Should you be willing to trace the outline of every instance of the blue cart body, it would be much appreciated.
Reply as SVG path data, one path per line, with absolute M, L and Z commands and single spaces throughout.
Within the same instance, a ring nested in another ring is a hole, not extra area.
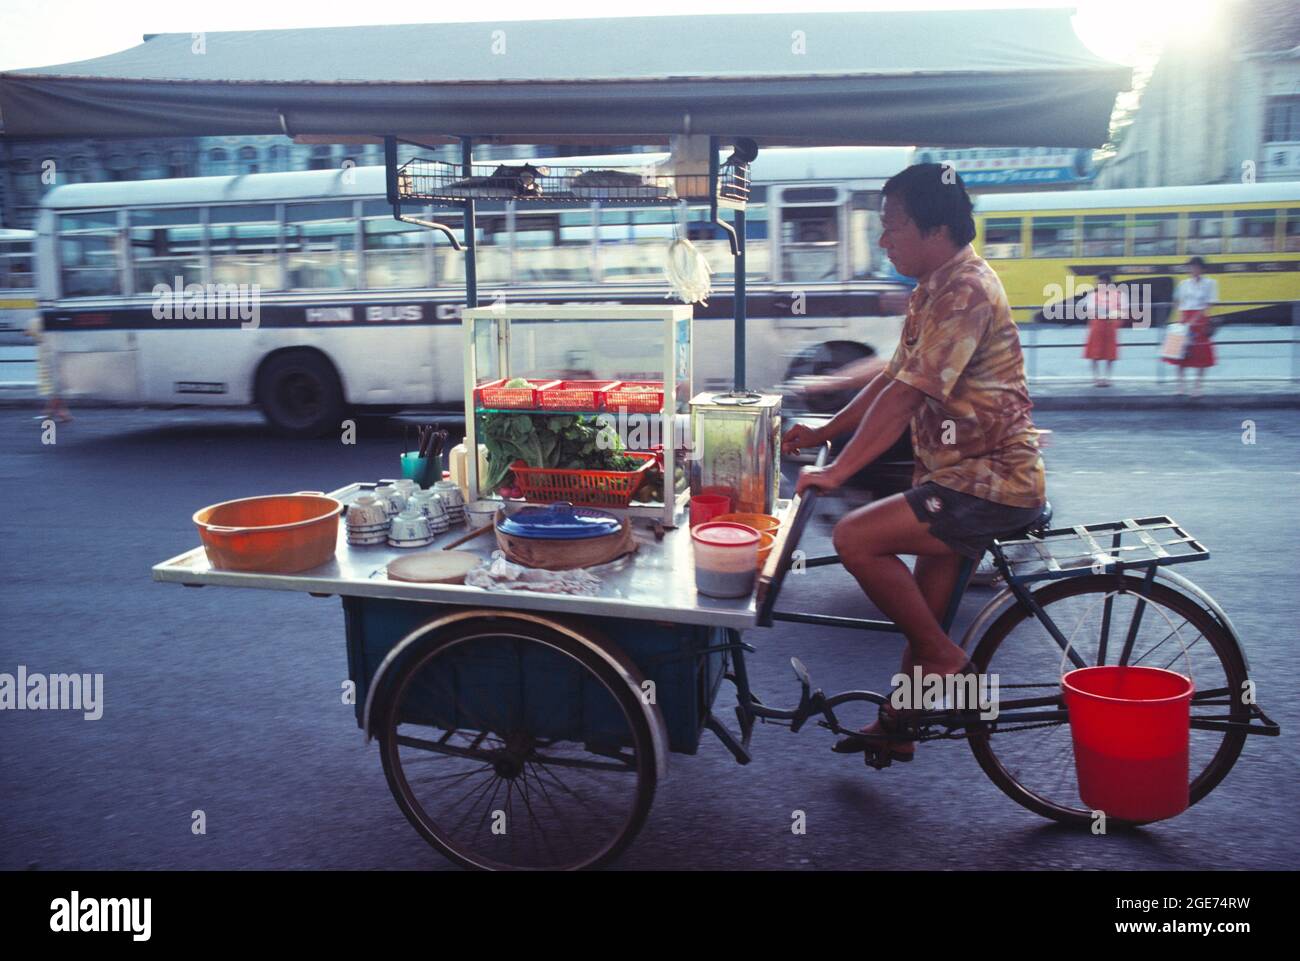
M 419 690 L 407 691 L 404 720 L 442 727 L 505 730 L 523 726 L 536 736 L 578 741 L 594 747 L 617 747 L 626 726 L 613 702 L 593 677 L 569 658 L 536 645 L 517 646 L 505 637 L 498 643 L 479 642 L 462 653 L 438 658 L 438 669 L 428 668 L 418 675 Z M 694 754 L 728 663 L 728 632 L 723 628 L 615 618 L 586 618 L 604 638 L 616 638 L 618 648 L 653 685 L 654 700 L 664 717 L 671 752 Z M 427 622 L 459 610 L 451 605 L 367 597 L 343 598 L 350 676 L 357 688 L 357 719 L 362 725 L 365 699 L 381 662 L 400 640 Z

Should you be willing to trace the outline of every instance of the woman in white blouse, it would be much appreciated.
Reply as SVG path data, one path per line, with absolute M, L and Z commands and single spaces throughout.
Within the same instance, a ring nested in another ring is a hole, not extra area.
M 1204 275 L 1204 261 L 1196 255 L 1188 262 L 1190 275 L 1178 284 L 1175 294 L 1175 302 L 1180 314 L 1178 319 L 1189 327 L 1189 342 L 1185 355 L 1180 359 L 1165 359 L 1177 367 L 1177 394 L 1184 394 L 1183 370 L 1189 367 L 1197 369 L 1197 379 L 1192 391 L 1192 396 L 1200 396 L 1205 369 L 1214 365 L 1216 361 L 1211 337 L 1212 327 L 1208 309 L 1218 301 L 1217 281 Z

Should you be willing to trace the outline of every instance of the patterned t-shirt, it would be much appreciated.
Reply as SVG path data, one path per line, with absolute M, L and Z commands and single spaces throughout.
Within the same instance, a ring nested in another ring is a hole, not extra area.
M 931 483 L 1012 507 L 1035 507 L 1045 504 L 1045 473 L 1033 426 L 1019 338 L 1001 281 L 969 244 L 917 286 L 910 299 L 903 334 L 885 373 L 927 395 L 911 422 L 916 459 L 914 484 Z

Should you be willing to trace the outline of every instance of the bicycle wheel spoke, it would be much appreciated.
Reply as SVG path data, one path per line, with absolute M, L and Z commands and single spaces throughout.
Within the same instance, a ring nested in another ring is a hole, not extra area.
M 479 774 L 491 770 L 491 765 L 484 765 L 469 771 L 444 774 L 429 775 L 422 777 L 417 780 L 408 778 L 408 782 L 413 783 L 427 784 L 431 782 L 445 780 L 456 781 Z
M 542 796 L 552 808 L 565 831 L 572 842 L 573 838 L 569 820 L 552 798 L 533 762 L 528 762 L 528 766 L 534 771 L 533 777 Z
M 598 813 L 598 809 L 592 807 L 590 803 L 584 798 L 573 790 L 565 783 L 557 778 L 555 774 L 543 763 L 539 762 L 540 770 L 547 775 L 549 775 L 556 786 L 560 788 L 593 813 Z
M 549 836 L 534 811 L 527 793 L 527 785 L 526 774 L 521 773 L 521 798 L 524 804 L 528 817 L 536 827 L 534 837 L 538 838 L 545 847 L 548 853 L 552 858 L 556 858 L 557 854 L 551 844 Z

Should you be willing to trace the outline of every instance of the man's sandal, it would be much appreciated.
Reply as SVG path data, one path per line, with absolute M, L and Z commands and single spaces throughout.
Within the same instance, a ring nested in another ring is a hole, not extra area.
M 832 748 L 833 752 L 848 754 L 863 752 L 866 756 L 866 764 L 878 769 L 888 766 L 893 760 L 902 763 L 912 762 L 916 750 L 902 751 L 891 746 L 890 741 L 901 742 L 907 737 L 896 733 L 900 722 L 915 719 L 924 714 L 924 709 L 898 709 L 886 702 L 879 706 L 878 720 L 883 733 L 869 733 L 859 732 L 840 739 Z M 970 660 L 952 675 L 979 674 L 979 668 Z

